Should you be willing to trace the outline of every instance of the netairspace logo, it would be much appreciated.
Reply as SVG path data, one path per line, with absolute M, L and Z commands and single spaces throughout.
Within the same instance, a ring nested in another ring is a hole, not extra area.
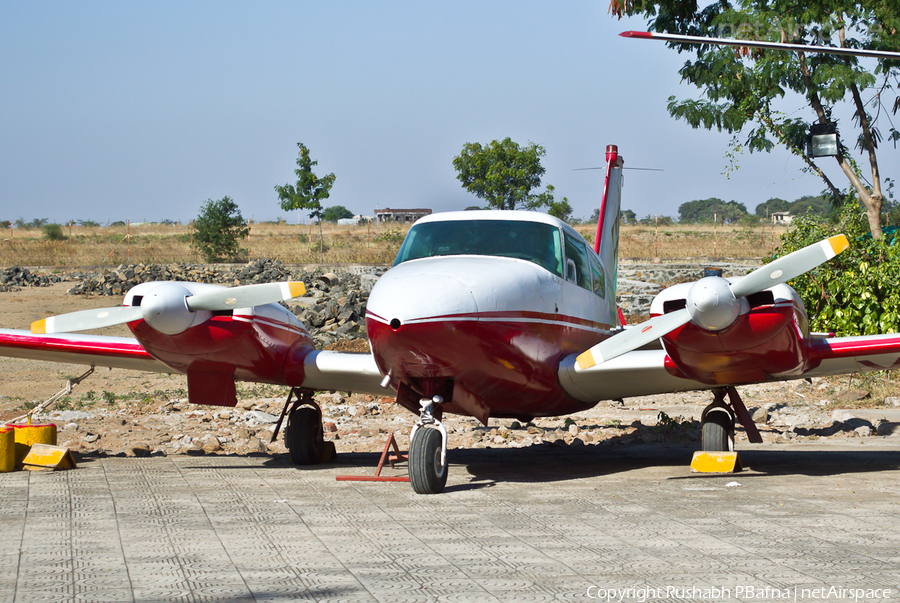
M 587 599 L 620 603 L 650 603 L 658 599 L 699 600 L 719 601 L 735 599 L 743 601 L 851 601 L 855 603 L 876 600 L 890 600 L 893 596 L 893 589 L 881 588 L 846 588 L 833 586 L 778 588 L 766 586 L 705 587 L 679 587 L 673 586 L 657 587 L 645 586 L 618 588 L 604 588 L 593 585 L 586 590 Z

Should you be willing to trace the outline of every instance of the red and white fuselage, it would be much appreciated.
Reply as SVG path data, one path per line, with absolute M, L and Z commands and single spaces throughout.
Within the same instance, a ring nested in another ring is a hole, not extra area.
M 610 336 L 617 322 L 613 289 L 596 274 L 580 274 L 583 257 L 570 260 L 569 255 L 594 254 L 575 230 L 557 219 L 538 213 L 490 211 L 439 214 L 420 220 L 413 228 L 472 230 L 477 239 L 479 229 L 497 228 L 496 233 L 468 248 L 452 249 L 452 242 L 433 243 L 428 255 L 404 261 L 404 248 L 398 256 L 398 263 L 377 282 L 368 299 L 367 328 L 376 363 L 400 394 L 399 401 L 412 410 L 418 410 L 418 398 L 440 394 L 446 399 L 445 411 L 472 415 L 485 422 L 488 416 L 526 418 L 575 412 L 591 406 L 570 396 L 561 386 L 556 372 L 560 359 Z M 510 246 L 495 238 L 522 236 L 535 225 L 545 228 L 539 240 L 516 241 Z M 585 273 L 600 262 L 588 261 L 583 264 Z M 412 230 L 407 245 L 415 245 L 416 232 Z M 544 252 L 560 256 L 544 260 Z M 573 266 L 566 274 L 561 267 Z M 448 255 L 439 255 L 445 246 Z

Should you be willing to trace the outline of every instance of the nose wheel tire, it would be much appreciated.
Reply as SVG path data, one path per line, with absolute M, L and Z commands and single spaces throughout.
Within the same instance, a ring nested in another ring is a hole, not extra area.
M 448 473 L 448 467 L 446 463 L 442 463 L 442 433 L 437 429 L 424 427 L 416 430 L 411 441 L 408 458 L 410 482 L 414 491 L 419 494 L 433 494 L 441 492 L 446 484 Z
M 321 461 L 324 445 L 324 437 L 320 411 L 316 408 L 302 406 L 291 411 L 288 417 L 287 427 L 285 433 L 285 444 L 289 451 L 291 462 L 298 465 L 308 465 L 317 464 Z
M 702 451 L 713 452 L 728 452 L 734 450 L 734 421 L 730 415 L 726 412 L 716 411 L 718 412 L 709 412 L 702 423 L 701 444 Z

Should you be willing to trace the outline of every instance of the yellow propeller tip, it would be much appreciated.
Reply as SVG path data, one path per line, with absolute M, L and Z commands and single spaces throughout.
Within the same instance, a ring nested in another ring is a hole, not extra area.
M 590 350 L 588 350 L 579 355 L 576 359 L 577 364 L 580 369 L 585 370 L 591 368 L 596 365 L 596 363 Z
M 844 234 L 840 234 L 829 238 L 828 240 L 835 254 L 835 255 L 839 254 L 843 251 L 849 246 L 849 242 Z
M 288 284 L 290 293 L 292 297 L 298 297 L 304 295 L 306 291 L 305 286 L 302 282 L 289 282 Z
M 35 321 L 31 323 L 31 332 L 34 334 L 46 334 L 46 319 L 40 319 L 42 320 Z

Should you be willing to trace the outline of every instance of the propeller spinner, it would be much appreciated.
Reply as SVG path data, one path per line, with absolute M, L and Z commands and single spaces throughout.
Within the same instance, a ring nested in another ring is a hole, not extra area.
M 306 289 L 302 282 L 286 282 L 257 284 L 228 288 L 216 288 L 195 293 L 183 284 L 175 282 L 162 282 L 152 287 L 143 297 L 139 306 L 120 306 L 74 312 L 46 318 L 32 323 L 31 331 L 36 334 L 69 332 L 100 328 L 144 319 L 152 329 L 171 336 L 180 333 L 192 326 L 197 318 L 196 313 L 202 311 L 215 312 L 279 302 L 303 295 Z
M 837 235 L 801 249 L 759 268 L 732 284 L 720 277 L 706 277 L 694 283 L 688 293 L 685 308 L 657 316 L 648 321 L 607 339 L 577 356 L 577 364 L 582 370 L 587 369 L 638 348 L 690 322 L 706 330 L 713 331 L 721 330 L 734 323 L 740 311 L 740 298 L 756 293 L 799 276 L 834 257 L 848 247 L 849 243 L 844 235 Z

